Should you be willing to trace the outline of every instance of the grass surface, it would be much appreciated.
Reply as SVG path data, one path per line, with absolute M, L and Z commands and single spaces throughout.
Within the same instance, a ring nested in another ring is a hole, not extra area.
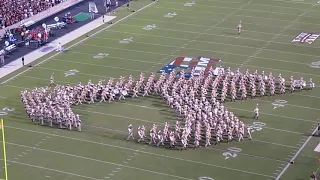
M 82 116 L 83 132 L 52 129 L 31 123 L 26 116 L 19 96 L 20 90 L 48 85 L 50 76 L 54 71 L 57 84 L 63 84 L 92 81 L 114 77 L 134 75 L 136 77 L 142 72 L 149 73 L 156 72 L 178 56 L 202 56 L 223 59 L 217 66 L 246 69 L 271 72 L 277 76 L 280 72 L 287 80 L 292 75 L 297 79 L 303 77 L 307 80 L 312 77 L 317 85 L 320 80 L 319 70 L 308 65 L 319 60 L 320 54 L 320 45 L 319 40 L 312 44 L 292 43 L 293 38 L 302 32 L 316 32 L 320 30 L 319 17 L 320 13 L 317 1 L 311 0 L 300 1 L 262 0 L 196 0 L 193 6 L 184 6 L 186 0 L 161 0 L 93 36 L 63 53 L 46 60 L 52 53 L 36 62 L 46 61 L 19 76 L 14 76 L 27 69 L 22 69 L 7 76 L 1 80 L 11 79 L 0 87 L 0 108 L 9 107 L 15 110 L 2 117 L 5 121 L 9 172 L 9 178 L 17 180 L 28 179 L 37 180 L 52 179 L 67 180 L 135 179 L 172 180 L 183 179 L 188 180 L 192 179 L 197 180 L 201 177 L 211 177 L 203 180 L 263 180 L 276 179 L 292 158 L 299 151 L 295 161 L 281 176 L 280 180 L 303 180 L 308 179 L 311 171 L 315 171 L 318 166 L 318 154 L 312 150 L 318 145 L 318 138 L 309 136 L 314 130 L 318 121 L 320 108 L 319 89 L 256 99 L 225 104 L 246 124 L 253 124 L 252 111 L 258 102 L 261 112 L 260 121 L 267 125 L 261 130 L 253 133 L 253 141 L 225 144 L 183 152 L 147 146 L 126 140 L 126 128 L 130 122 L 136 127 L 142 124 L 149 127 L 154 123 L 175 122 L 174 112 L 165 105 L 161 99 L 154 97 L 131 99 L 110 103 L 77 106 L 73 109 Z M 225 159 L 224 153 L 231 147 L 241 148 L 241 152 L 234 158 Z M 143 0 L 131 2 L 130 7 L 137 10 L 153 2 Z M 118 20 L 131 14 L 124 8 L 120 8 L 116 14 Z M 273 102 L 278 99 L 288 101 L 284 106 L 274 109 Z M 244 31 L 238 36 L 235 29 L 241 19 Z M 65 77 L 65 72 L 72 69 L 80 71 L 76 75 Z M 132 37 L 133 41 L 127 44 L 120 44 L 120 40 Z M 155 23 L 156 29 L 147 31 L 142 28 Z M 93 58 L 101 52 L 109 55 L 101 59 Z M 174 11 L 177 15 L 171 18 L 163 16 Z

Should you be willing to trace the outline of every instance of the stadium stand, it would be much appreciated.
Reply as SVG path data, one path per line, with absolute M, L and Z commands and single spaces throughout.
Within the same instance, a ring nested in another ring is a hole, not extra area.
M 35 0 L 31 1 L 27 0 L 3 0 L 1 1 L 0 2 L 0 19 L 1 27 L 4 28 L 6 27 L 22 21 L 22 20 L 30 17 L 40 12 L 48 9 L 62 2 L 67 1 L 65 0 Z

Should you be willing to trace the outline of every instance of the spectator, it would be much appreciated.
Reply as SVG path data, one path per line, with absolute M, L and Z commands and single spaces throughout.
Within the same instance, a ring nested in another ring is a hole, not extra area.
M 27 0 L 1 0 L 0 3 L 0 27 L 1 25 L 6 27 L 22 21 L 22 20 L 30 17 L 40 12 L 48 9 L 62 2 L 66 1 L 68 0 L 35 0 L 31 1 Z

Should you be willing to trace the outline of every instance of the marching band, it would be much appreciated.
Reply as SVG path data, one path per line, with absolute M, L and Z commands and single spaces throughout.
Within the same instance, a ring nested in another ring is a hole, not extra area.
M 127 80 L 122 76 L 114 83 L 115 79 L 111 78 L 105 83 L 101 79 L 97 84 L 93 84 L 90 79 L 87 84 L 67 85 L 55 85 L 52 73 L 50 80 L 50 85 L 47 87 L 36 88 L 30 91 L 25 90 L 21 92 L 21 99 L 23 103 L 27 114 L 32 121 L 37 121 L 43 125 L 46 123 L 51 127 L 56 124 L 59 128 L 65 128 L 70 130 L 75 127 L 81 132 L 81 121 L 79 115 L 73 113 L 71 106 L 84 103 L 109 102 L 124 99 L 128 97 L 135 98 L 141 96 L 147 96 L 151 94 L 159 94 L 166 102 L 183 120 L 184 127 L 178 120 L 172 130 L 169 126 L 169 122 L 165 124 L 163 129 L 154 124 L 150 130 L 148 138 L 146 135 L 146 126 L 140 126 L 137 131 L 139 136 L 138 143 L 149 139 L 149 144 L 160 146 L 169 141 L 170 147 L 175 147 L 179 139 L 183 150 L 189 146 L 191 136 L 193 139 L 193 147 L 201 147 L 202 132 L 205 133 L 205 141 L 204 146 L 210 146 L 214 136 L 216 145 L 225 140 L 228 142 L 235 140 L 240 141 L 247 137 L 252 140 L 250 128 L 246 126 L 243 122 L 225 107 L 223 103 L 228 100 L 233 101 L 246 99 L 249 92 L 251 98 L 268 95 L 273 96 L 277 92 L 281 94 L 288 91 L 285 83 L 285 79 L 279 74 L 277 83 L 271 72 L 267 77 L 263 71 L 260 75 L 257 71 L 251 74 L 247 68 L 246 73 L 241 73 L 239 69 L 233 73 L 229 67 L 224 72 L 220 70 L 218 75 L 214 75 L 214 68 L 211 67 L 207 72 L 201 70 L 199 76 L 195 76 L 195 70 L 193 69 L 190 74 L 190 78 L 185 78 L 185 72 L 181 70 L 179 78 L 174 70 L 168 76 L 164 71 L 158 79 L 153 73 L 147 78 L 143 72 L 136 81 L 131 75 Z M 289 91 L 301 90 L 307 85 L 303 79 L 296 81 L 291 76 L 290 81 Z M 133 125 L 128 126 L 128 140 L 134 139 L 134 134 Z M 254 119 L 259 119 L 259 110 L 258 103 L 254 111 Z M 310 78 L 309 85 L 309 89 L 314 88 L 314 84 Z

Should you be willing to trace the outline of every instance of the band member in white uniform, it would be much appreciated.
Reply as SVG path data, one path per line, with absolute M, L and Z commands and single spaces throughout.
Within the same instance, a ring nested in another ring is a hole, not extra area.
M 242 23 L 240 19 L 240 22 L 237 27 L 238 35 L 240 35 L 242 26 Z
M 257 104 L 255 109 L 254 110 L 254 117 L 252 118 L 256 119 L 259 119 L 259 111 L 258 104 Z
M 133 128 L 131 123 L 128 127 L 128 136 L 127 140 L 130 140 L 130 138 L 134 139 L 133 132 Z

